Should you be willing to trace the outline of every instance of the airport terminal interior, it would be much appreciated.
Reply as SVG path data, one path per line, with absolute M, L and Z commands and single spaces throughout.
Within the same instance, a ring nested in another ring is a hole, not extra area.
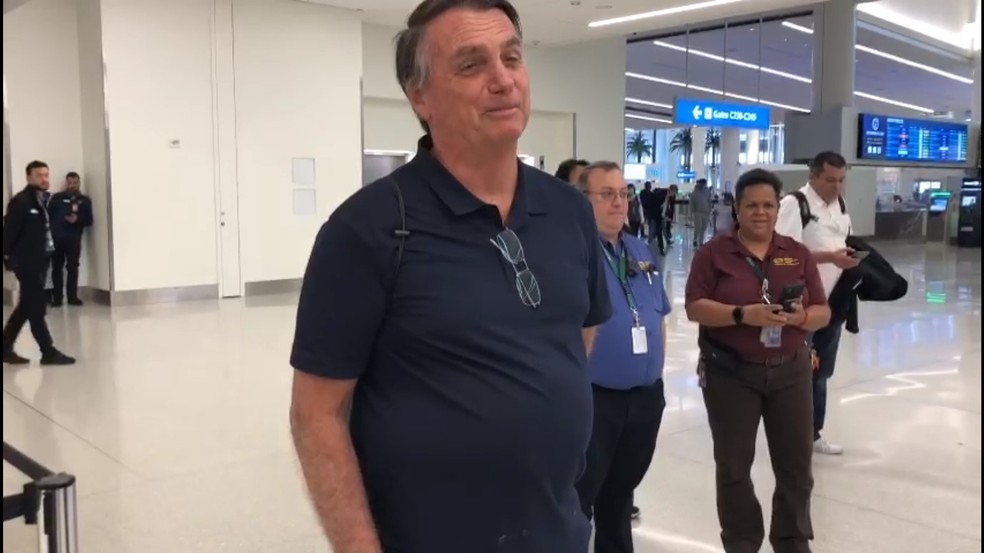
M 307 494 L 291 435 L 291 352 L 301 281 L 318 229 L 348 197 L 414 159 L 422 131 L 393 73 L 394 38 L 419 0 L 4 0 L 4 206 L 25 187 L 24 169 L 34 159 L 48 164 L 54 193 L 76 172 L 94 219 L 82 236 L 77 305 L 48 306 L 46 318 L 57 347 L 78 360 L 70 366 L 44 365 L 26 327 L 15 347 L 30 363 L 3 367 L 4 553 L 331 553 Z M 904 298 L 889 302 L 860 302 L 857 333 L 844 331 L 829 392 L 825 438 L 845 448 L 842 455 L 814 455 L 813 523 L 815 553 L 973 553 L 981 550 L 981 1 L 837 0 L 512 0 L 522 19 L 533 110 L 519 144 L 520 161 L 552 175 L 563 160 L 615 161 L 630 185 L 677 190 L 664 250 L 652 245 L 673 312 L 666 318 L 665 411 L 652 463 L 634 496 L 633 540 L 638 553 L 725 553 L 716 508 L 714 447 L 698 373 L 698 331 L 685 310 L 685 286 L 703 237 L 696 236 L 695 182 L 706 178 L 714 205 L 706 238 L 731 231 L 735 183 L 751 168 L 765 168 L 781 178 L 788 193 L 809 180 L 808 162 L 822 150 L 841 152 L 848 164 L 843 200 L 853 234 L 871 244 L 909 284 Z M 775 480 L 764 430 L 759 437 L 752 476 L 768 519 Z M 39 477 L 24 472 L 25 459 L 76 482 L 40 505 L 31 504 Z M 14 274 L 4 271 L 4 321 L 22 296 Z

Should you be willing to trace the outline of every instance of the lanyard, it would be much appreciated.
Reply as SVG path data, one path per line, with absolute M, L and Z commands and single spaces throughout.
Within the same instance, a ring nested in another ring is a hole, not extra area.
M 765 304 L 771 304 L 771 295 L 769 289 L 769 282 L 767 272 L 771 265 L 769 257 L 765 260 L 766 268 L 764 272 L 757 259 L 756 261 L 752 256 L 745 255 L 744 258 L 760 281 L 761 285 L 761 298 Z
M 602 249 L 608 262 L 621 286 L 627 302 L 633 316 L 635 325 L 640 326 L 640 318 L 636 302 L 628 280 L 627 272 L 628 270 L 628 260 L 626 246 L 620 242 L 621 248 L 618 264 L 609 251 L 608 247 L 604 243 Z

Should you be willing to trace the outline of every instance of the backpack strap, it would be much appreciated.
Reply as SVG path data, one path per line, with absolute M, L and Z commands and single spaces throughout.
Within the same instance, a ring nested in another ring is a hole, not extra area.
M 404 198 L 398 181 L 391 175 L 388 179 L 392 185 L 395 192 L 398 205 L 400 219 L 399 226 L 393 232 L 393 236 L 398 240 L 398 246 L 396 262 L 394 269 L 392 283 L 390 287 L 390 293 L 392 294 L 401 265 L 407 239 L 411 234 L 406 225 L 406 211 Z
M 797 190 L 790 193 L 790 195 L 794 196 L 797 200 L 801 217 L 802 228 L 806 228 L 810 222 L 815 220 L 806 197 L 801 191 Z

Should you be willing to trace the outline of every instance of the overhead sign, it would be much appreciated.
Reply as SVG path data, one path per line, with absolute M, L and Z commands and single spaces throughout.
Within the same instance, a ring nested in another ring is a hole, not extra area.
M 681 98 L 677 98 L 675 105 L 675 122 L 679 124 L 698 126 L 718 127 L 725 128 L 768 129 L 770 125 L 770 109 L 766 106 Z
M 692 180 L 696 178 L 696 173 L 693 171 L 689 171 L 681 170 L 676 173 L 677 179 L 681 180 L 685 180 L 687 181 Z

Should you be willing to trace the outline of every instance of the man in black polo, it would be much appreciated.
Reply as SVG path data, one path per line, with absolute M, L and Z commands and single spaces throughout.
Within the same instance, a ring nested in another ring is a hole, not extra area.
M 592 423 L 592 399 L 585 359 L 596 327 L 609 317 L 611 308 L 591 205 L 576 189 L 517 160 L 517 144 L 530 116 L 530 98 L 518 14 L 507 0 L 426 0 L 413 13 L 397 41 L 396 74 L 426 132 L 415 159 L 386 178 L 363 188 L 336 210 L 317 238 L 305 276 L 291 361 L 295 371 L 291 415 L 295 444 L 318 516 L 336 553 L 585 553 L 590 531 L 574 486 L 583 469 Z

